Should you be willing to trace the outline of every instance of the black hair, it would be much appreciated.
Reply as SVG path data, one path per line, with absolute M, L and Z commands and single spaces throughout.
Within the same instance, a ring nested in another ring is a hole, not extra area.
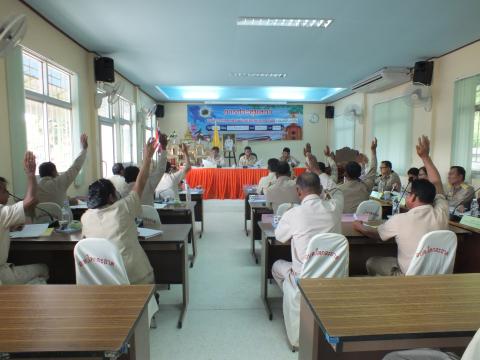
M 120 175 L 123 170 L 124 172 L 124 167 L 122 163 L 115 163 L 112 168 L 112 173 L 115 175 Z
M 354 161 L 351 161 L 347 163 L 345 167 L 345 173 L 347 177 L 348 178 L 354 180 L 358 179 L 361 175 L 361 171 L 362 171 L 361 167 L 358 163 Z
M 88 189 L 88 198 L 87 205 L 89 209 L 96 209 L 104 206 L 108 204 L 109 199 L 110 195 L 116 196 L 116 192 L 115 188 L 113 184 L 110 180 L 104 179 L 99 179 L 90 185 Z
M 271 172 L 277 172 L 278 163 L 281 161 L 276 158 L 270 158 L 267 163 L 268 169 Z
M 136 166 L 128 166 L 125 168 L 125 172 L 124 175 L 126 183 L 130 183 L 135 182 L 140 171 L 138 167 Z
M 218 146 L 214 146 L 213 148 L 212 146 L 212 151 L 215 150 L 220 151 L 219 147 Z
M 433 204 L 436 194 L 436 189 L 434 185 L 429 181 L 425 179 L 418 179 L 411 182 L 411 193 L 415 195 L 422 203 L 429 204 Z
M 39 167 L 39 173 L 40 177 L 45 177 L 50 176 L 51 178 L 54 174 L 56 170 L 56 167 L 54 163 L 50 162 L 43 162 Z
M 252 150 L 250 146 L 246 146 L 244 149 L 244 151 L 249 150 L 251 151 Z
M 408 170 L 407 175 L 412 175 L 418 177 L 419 173 L 419 169 L 415 167 L 413 167 Z
M 390 161 L 386 160 L 381 162 L 383 163 L 382 164 L 387 167 L 391 170 L 392 168 L 392 163 Z
M 450 169 L 455 169 L 458 174 L 462 176 L 462 180 L 465 180 L 466 174 L 465 168 L 464 168 L 461 166 L 451 166 Z
M 321 162 L 317 162 L 317 164 L 321 172 L 322 171 L 324 174 L 326 171 L 326 167 L 325 163 Z
M 8 186 L 8 182 L 4 177 L 0 177 L 0 185 L 2 185 L 6 190 L 7 184 Z
M 282 149 L 284 150 L 281 152 L 286 152 L 290 154 L 290 148 L 286 147 Z
M 291 174 L 290 165 L 285 161 L 279 161 L 277 165 L 276 174 L 279 176 L 290 176 Z
M 313 173 L 305 172 L 301 174 L 301 175 L 297 177 L 296 184 L 300 189 L 305 190 L 316 193 L 321 193 L 322 189 L 319 176 Z

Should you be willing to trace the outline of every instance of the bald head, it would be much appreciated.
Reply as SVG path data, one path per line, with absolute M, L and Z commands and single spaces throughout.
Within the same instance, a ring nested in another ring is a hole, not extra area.
M 297 188 L 297 192 L 301 201 L 305 197 L 309 195 L 320 195 L 322 191 L 322 188 L 319 177 L 317 174 L 309 172 L 305 172 L 298 177 L 296 181 Z

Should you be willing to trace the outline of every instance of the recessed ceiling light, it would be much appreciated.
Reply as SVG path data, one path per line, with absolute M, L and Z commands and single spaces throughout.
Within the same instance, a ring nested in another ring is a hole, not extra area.
M 288 75 L 285 73 L 255 73 L 235 72 L 231 72 L 230 75 L 236 77 L 267 77 L 280 78 L 284 78 Z
M 239 17 L 237 20 L 237 26 L 257 26 L 280 27 L 296 27 L 319 28 L 328 28 L 333 21 L 333 19 L 321 19 L 299 18 L 277 18 L 255 17 Z

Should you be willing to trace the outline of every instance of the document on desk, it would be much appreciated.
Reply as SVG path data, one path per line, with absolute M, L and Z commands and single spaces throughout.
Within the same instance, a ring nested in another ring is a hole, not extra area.
M 156 210 L 160 209 L 164 209 L 167 205 L 166 203 L 154 203 L 154 207 Z
M 88 207 L 86 203 L 78 203 L 80 204 L 70 206 L 71 209 L 88 209 Z
M 139 237 L 147 239 L 150 238 L 163 234 L 163 232 L 162 230 L 146 228 L 142 228 L 138 227 L 137 229 Z
M 48 223 L 44 224 L 30 224 L 24 225 L 23 229 L 19 231 L 10 232 L 10 238 L 34 238 L 44 236 L 48 228 Z

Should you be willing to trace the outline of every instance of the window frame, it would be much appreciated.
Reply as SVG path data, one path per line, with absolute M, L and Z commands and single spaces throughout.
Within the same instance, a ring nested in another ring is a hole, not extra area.
M 480 170 L 474 170 L 473 167 L 474 162 L 473 159 L 474 154 L 473 151 L 475 140 L 476 139 L 473 139 L 472 144 L 472 154 L 471 173 L 471 177 L 476 179 L 480 178 Z M 477 102 L 479 103 L 475 103 L 473 117 L 473 121 L 475 124 L 475 117 L 478 116 L 480 120 L 480 101 Z M 476 102 L 480 95 L 480 85 L 477 85 L 475 93 L 475 100 Z M 476 135 L 479 135 L 477 140 L 480 142 L 480 132 Z M 473 134 L 475 134 L 475 130 L 474 128 Z

